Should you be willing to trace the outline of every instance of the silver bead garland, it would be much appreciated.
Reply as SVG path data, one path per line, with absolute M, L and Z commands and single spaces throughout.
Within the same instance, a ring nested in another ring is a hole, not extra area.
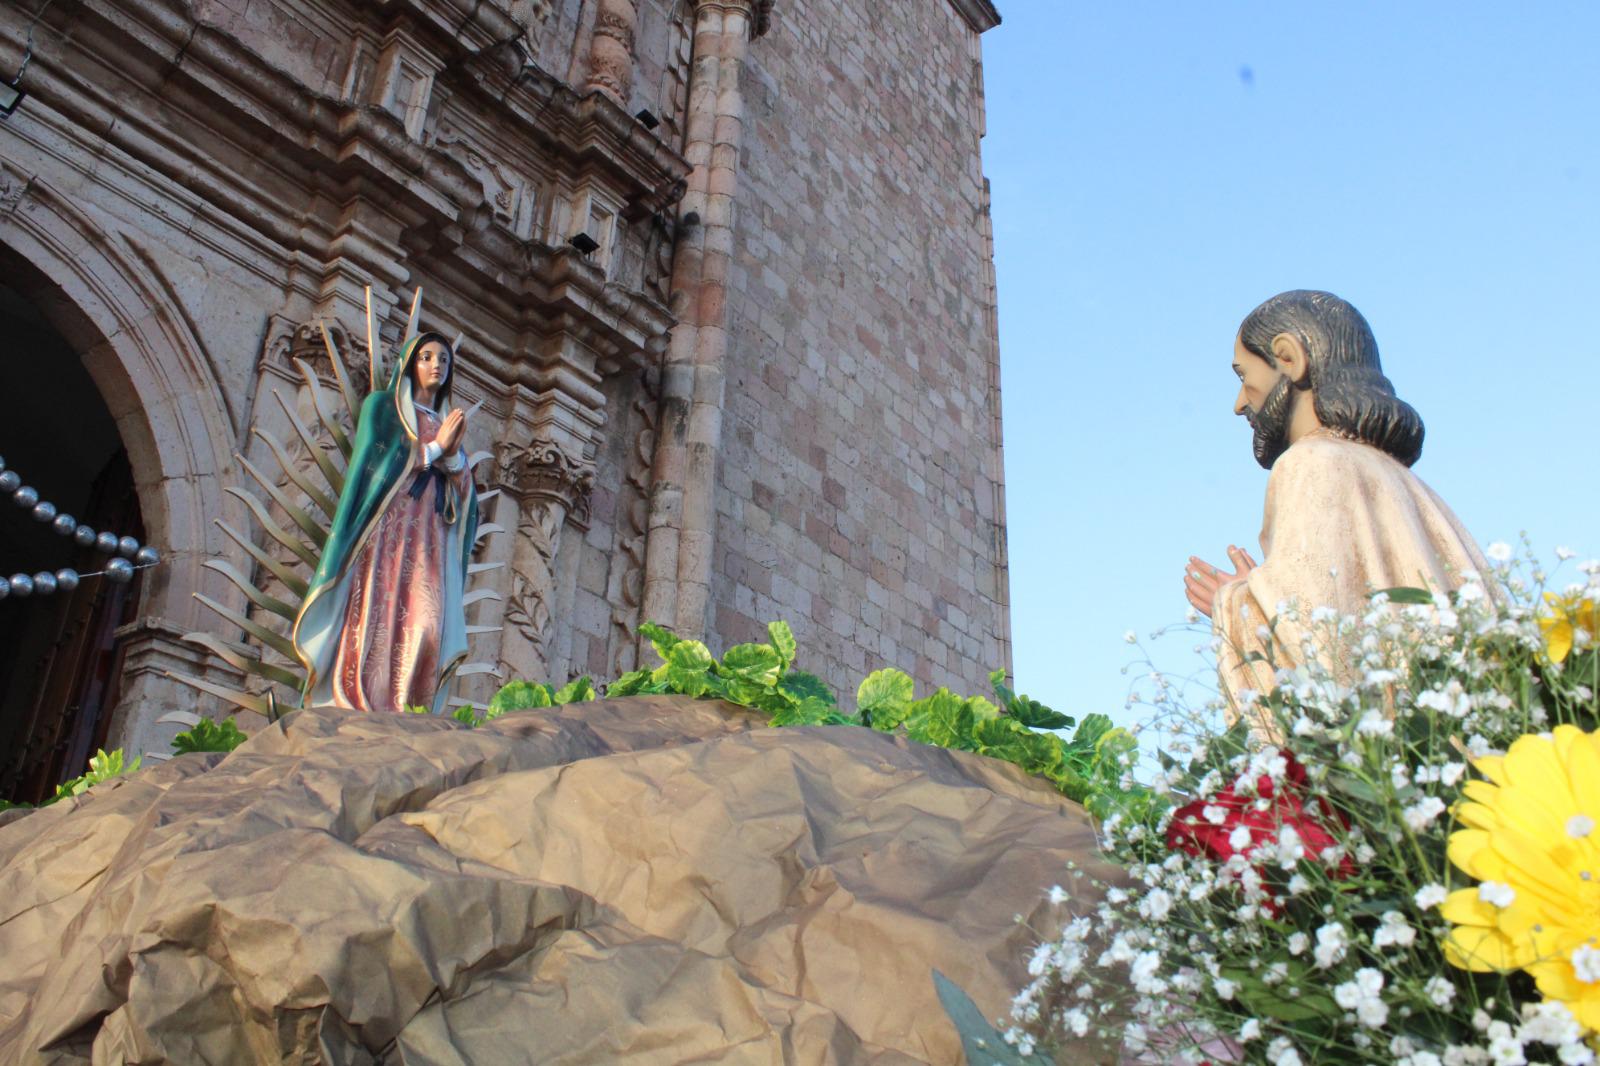
M 105 554 L 113 556 L 102 571 L 81 574 L 71 567 L 31 574 L 19 573 L 0 579 L 0 600 L 75 591 L 83 578 L 102 576 L 115 584 L 126 584 L 132 580 L 137 570 L 157 565 L 161 558 L 158 550 L 130 536 L 120 536 L 108 531 L 97 531 L 86 525 L 79 524 L 71 515 L 60 513 L 54 504 L 40 499 L 37 490 L 22 483 L 20 475 L 6 467 L 4 459 L 0 457 L 0 493 L 10 493 L 16 506 L 30 511 L 36 521 L 49 524 L 56 534 L 70 538 L 80 547 L 93 547 Z

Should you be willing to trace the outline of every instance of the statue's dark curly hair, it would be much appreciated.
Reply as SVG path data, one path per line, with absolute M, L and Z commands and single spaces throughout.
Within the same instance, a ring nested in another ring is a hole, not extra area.
M 1292 290 L 1272 297 L 1253 310 L 1240 326 L 1240 341 L 1247 350 L 1273 364 L 1272 340 L 1284 332 L 1299 339 L 1308 354 L 1310 387 L 1318 420 L 1325 426 L 1380 449 L 1409 467 L 1420 458 L 1425 434 L 1422 419 L 1412 407 L 1400 400 L 1382 371 L 1377 343 L 1366 320 L 1351 304 L 1333 294 L 1312 290 Z

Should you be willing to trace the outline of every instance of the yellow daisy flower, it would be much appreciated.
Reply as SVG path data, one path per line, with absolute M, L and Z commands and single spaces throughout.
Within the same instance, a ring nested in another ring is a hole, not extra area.
M 1552 592 L 1546 592 L 1544 598 L 1550 613 L 1540 615 L 1538 621 L 1545 638 L 1548 656 L 1553 662 L 1562 663 L 1574 647 L 1574 630 L 1581 627 L 1591 638 L 1600 637 L 1600 603 L 1580 595 L 1560 596 Z
M 1443 945 L 1447 961 L 1458 967 L 1476 972 L 1527 970 L 1547 998 L 1564 1002 L 1585 1027 L 1600 1032 L 1600 833 L 1600 736 L 1566 725 L 1557 727 L 1551 739 L 1532 734 L 1518 739 L 1504 756 L 1480 757 L 1473 765 L 1489 779 L 1469 781 L 1455 813 L 1464 828 L 1450 835 L 1449 860 L 1481 884 L 1451 893 L 1440 912 L 1454 927 Z

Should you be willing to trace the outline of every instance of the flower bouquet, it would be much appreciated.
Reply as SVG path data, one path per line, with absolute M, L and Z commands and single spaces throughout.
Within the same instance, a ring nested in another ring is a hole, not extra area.
M 1600 564 L 1585 564 L 1586 579 L 1555 593 L 1537 568 L 1525 580 L 1509 566 L 1510 549 L 1496 545 L 1497 572 L 1445 596 L 1407 588 L 1376 594 L 1364 618 L 1313 612 L 1295 669 L 1278 669 L 1272 693 L 1240 693 L 1191 712 L 1161 682 L 1156 725 L 1166 733 L 1151 802 L 1132 803 L 1102 823 L 1102 849 L 1128 873 L 1126 884 L 1106 887 L 1095 915 L 1067 920 L 1062 935 L 1039 945 L 1029 962 L 1033 981 L 1016 997 L 1008 1040 L 1025 1055 L 1093 1036 L 1120 1045 L 1127 1060 L 1157 1063 L 1393 1063 L 1405 1066 L 1594 1062 L 1600 1023 L 1600 659 Z

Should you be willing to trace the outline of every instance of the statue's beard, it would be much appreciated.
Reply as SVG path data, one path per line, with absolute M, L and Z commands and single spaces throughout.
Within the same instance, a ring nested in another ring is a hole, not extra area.
M 1258 410 L 1246 408 L 1244 416 L 1253 429 L 1253 450 L 1256 460 L 1263 468 L 1270 469 L 1278 458 L 1288 447 L 1288 430 L 1293 411 L 1295 390 L 1287 376 L 1280 378 Z

